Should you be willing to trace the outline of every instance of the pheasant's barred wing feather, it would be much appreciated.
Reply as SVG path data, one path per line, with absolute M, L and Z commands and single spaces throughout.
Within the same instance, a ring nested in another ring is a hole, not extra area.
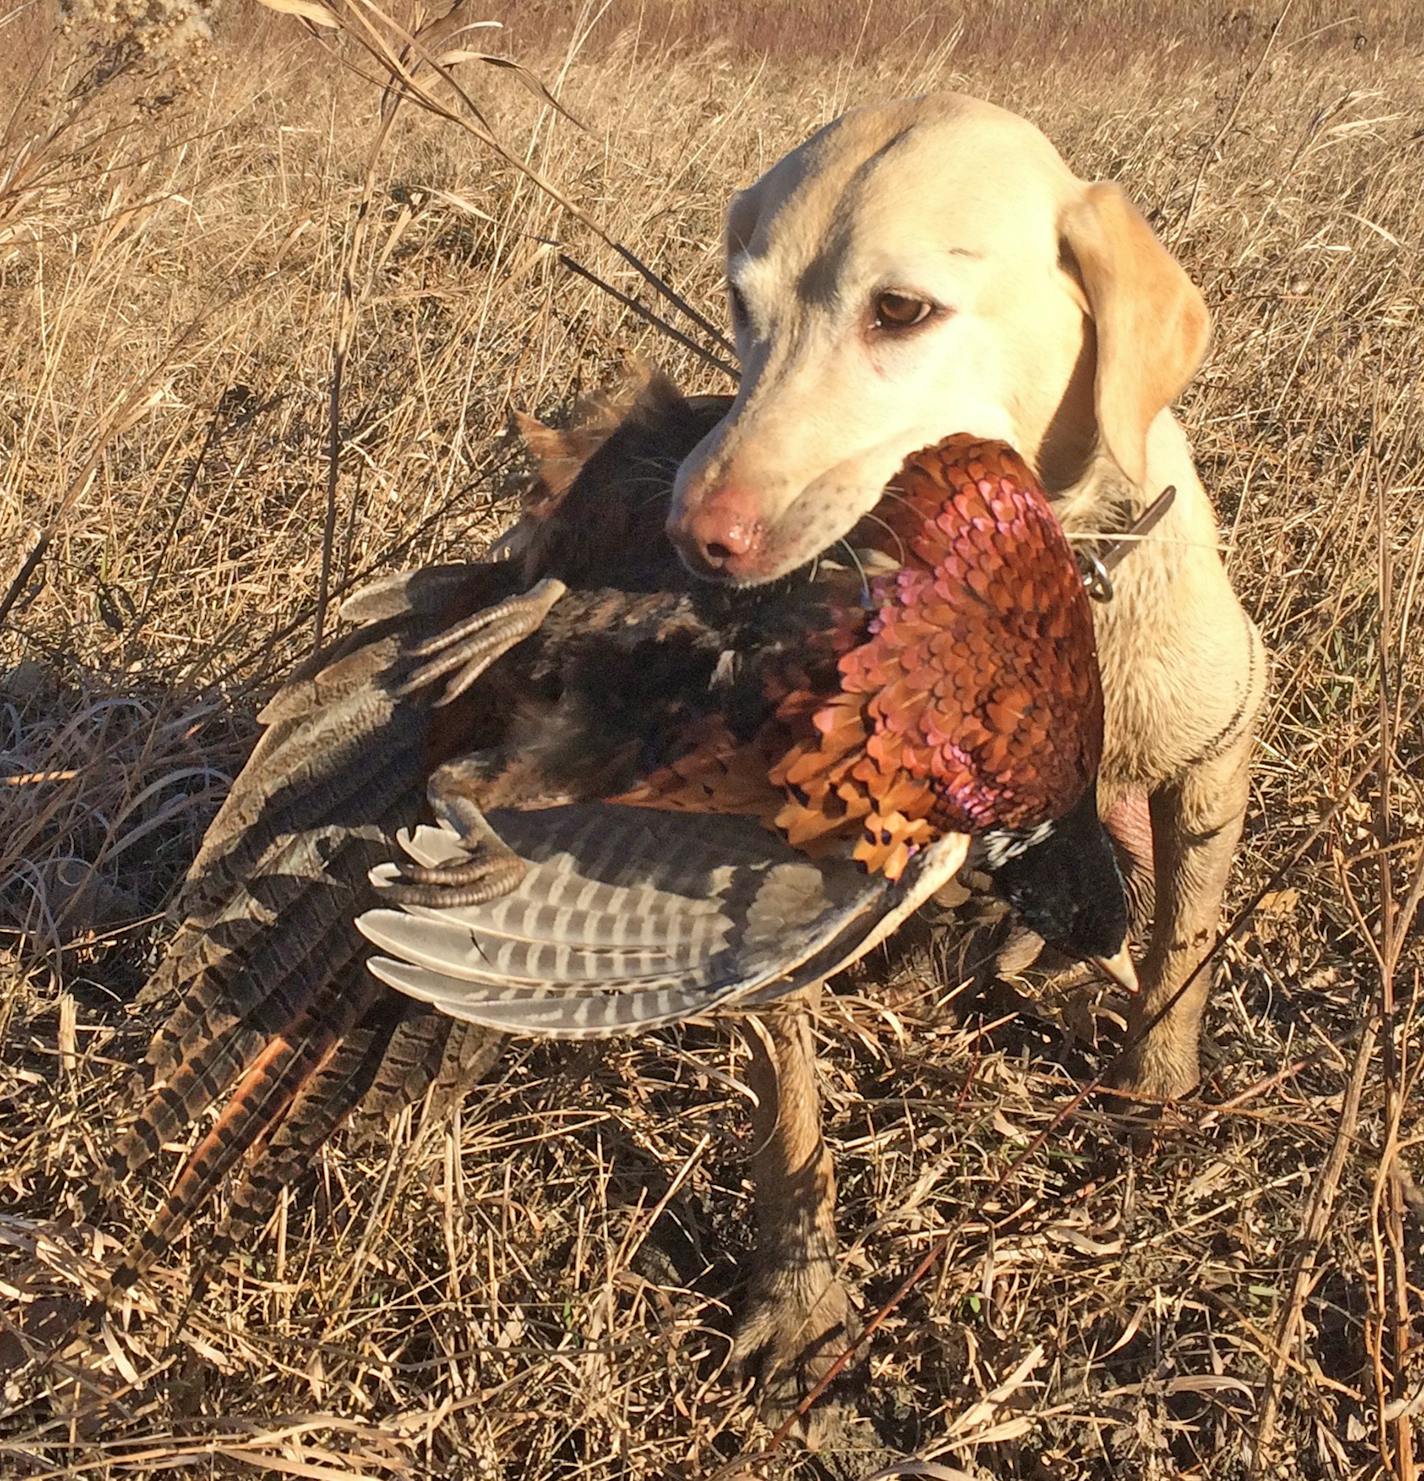
M 390 853 L 397 831 L 414 823 L 423 803 L 427 770 L 428 707 L 423 699 L 398 696 L 410 649 L 439 627 L 452 596 L 462 591 L 478 602 L 500 598 L 514 578 L 500 567 L 442 567 L 385 579 L 349 604 L 368 623 L 280 691 L 262 715 L 266 728 L 204 840 L 183 889 L 184 921 L 140 999 L 140 1007 L 163 1014 L 135 1087 L 136 1111 L 116 1144 L 107 1183 L 141 1167 L 212 1106 L 223 1103 L 216 1119 L 187 1158 L 158 1213 L 114 1279 L 121 1285 L 157 1256 L 229 1171 L 244 1165 L 228 1219 L 230 1239 L 266 1218 L 282 1185 L 350 1112 L 395 1108 L 470 1069 L 478 1034 L 386 993 L 364 968 L 368 950 L 350 924 L 370 898 L 368 872 Z
M 898 884 L 866 873 L 847 858 L 812 861 L 778 840 L 752 818 L 667 812 L 608 804 L 587 804 L 527 813 L 493 813 L 490 820 L 503 839 L 532 865 L 513 892 L 477 907 L 375 909 L 359 918 L 360 931 L 386 954 L 372 959 L 370 969 L 390 986 L 461 1020 L 494 1029 L 581 1040 L 641 1030 L 739 1003 L 769 1000 L 846 967 L 881 939 L 961 867 L 967 840 L 952 836 L 917 853 Z M 447 830 L 423 827 L 401 841 L 417 862 L 438 863 L 460 855 L 461 843 Z M 372 876 L 378 889 L 394 875 L 389 865 Z

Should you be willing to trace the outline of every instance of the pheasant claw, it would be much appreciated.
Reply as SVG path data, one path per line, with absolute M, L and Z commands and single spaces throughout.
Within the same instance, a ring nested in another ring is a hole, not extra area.
M 515 854 L 483 845 L 473 855 L 430 867 L 409 863 L 402 865 L 398 878 L 381 886 L 382 897 L 395 904 L 433 909 L 451 909 L 481 905 L 502 897 L 516 886 L 527 870 L 525 862 Z
M 414 671 L 397 692 L 403 696 L 418 691 L 447 674 L 454 673 L 436 704 L 446 706 L 467 690 L 495 661 L 538 629 L 554 605 L 568 591 L 564 583 L 556 578 L 545 578 L 523 594 L 490 606 L 412 649 L 415 658 L 430 659 Z

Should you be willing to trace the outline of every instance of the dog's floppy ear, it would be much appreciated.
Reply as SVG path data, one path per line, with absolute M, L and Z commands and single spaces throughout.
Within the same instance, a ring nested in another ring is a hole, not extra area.
M 1118 186 L 1107 181 L 1090 184 L 1064 214 L 1061 226 L 1063 242 L 1078 268 L 1096 331 L 1095 408 L 1101 442 L 1131 481 L 1140 485 L 1145 477 L 1147 432 L 1156 416 L 1181 393 L 1202 361 L 1210 334 L 1210 317 L 1200 293 Z

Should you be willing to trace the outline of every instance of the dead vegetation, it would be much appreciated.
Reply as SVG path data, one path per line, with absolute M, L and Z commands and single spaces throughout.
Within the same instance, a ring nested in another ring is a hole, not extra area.
M 722 42 L 704 46 L 712 6 L 615 7 L 571 55 L 562 7 L 521 7 L 510 43 L 589 128 L 583 133 L 505 78 L 480 76 L 492 128 L 584 211 L 719 320 L 718 214 L 725 194 L 857 96 L 962 85 L 1038 120 L 1080 170 L 1123 180 L 1203 287 L 1217 317 L 1216 351 L 1183 407 L 1240 585 L 1277 658 L 1233 906 L 1253 906 L 1224 948 L 1201 1096 L 1167 1115 L 1151 1154 L 1133 1156 L 1091 1105 L 1031 1145 L 1112 1050 L 1111 1005 L 1015 990 L 966 1006 L 945 982 L 829 996 L 819 1025 L 850 1272 L 872 1311 L 942 1234 L 945 1255 L 886 1320 L 865 1361 L 866 1453 L 835 1464 L 862 1476 L 904 1454 L 977 1478 L 1413 1477 L 1413 1429 L 1423 1411 L 1417 1074 L 1424 754 L 1415 705 L 1420 675 L 1423 72 L 1413 6 L 1273 11 L 1104 2 L 1059 37 L 1033 0 L 985 1 L 935 32 L 887 4 L 833 64 L 820 49 L 846 37 L 807 3 L 791 36 L 733 5 Z M 0 1294 L 28 1329 L 85 1291 L 157 1190 L 96 1230 L 65 1220 L 109 1136 L 123 1066 L 143 1043 L 121 1010 L 162 936 L 161 912 L 252 732 L 257 701 L 312 640 L 320 601 L 371 571 L 482 543 L 500 524 L 509 408 L 555 412 L 629 350 L 651 351 L 696 390 L 726 382 L 558 265 L 561 247 L 632 293 L 640 280 L 595 236 L 457 127 L 403 107 L 377 153 L 379 93 L 286 19 L 218 12 L 215 44 L 171 60 L 172 9 L 87 10 L 56 44 L 53 13 L 35 6 L 3 19 L 11 109 L 0 144 L 0 593 L 9 609 L 0 641 Z M 729 1308 L 751 1241 L 744 1119 L 731 1036 L 707 1029 L 594 1052 L 515 1048 L 453 1122 L 414 1114 L 390 1136 L 340 1139 L 260 1241 L 187 1302 L 204 1262 L 204 1231 L 84 1348 L 4 1378 L 0 1475 L 637 1476 L 811 1474 L 790 1444 L 771 1457 L 724 1362 Z M 327 479 L 334 349 L 342 359 L 336 475 Z M 128 44 L 152 13 L 166 46 Z M 0 1318 L 0 1371 L 15 1356 Z

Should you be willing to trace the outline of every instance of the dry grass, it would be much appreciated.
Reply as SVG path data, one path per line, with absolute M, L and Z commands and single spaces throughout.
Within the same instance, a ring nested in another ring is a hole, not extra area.
M 1201 5 L 1160 0 L 1082 0 L 1068 7 L 1053 0 L 978 0 L 951 8 L 926 4 L 921 0 L 801 0 L 779 5 L 750 0 L 587 0 L 577 6 L 550 0 L 498 0 L 479 11 L 504 23 L 516 53 L 565 43 L 572 30 L 594 51 L 635 38 L 655 55 L 699 53 L 710 47 L 739 58 L 806 56 L 847 62 L 857 69 L 878 57 L 914 55 L 955 47 L 975 57 L 976 69 L 986 58 L 1007 64 L 1050 57 L 1139 62 L 1148 54 L 1221 63 L 1241 47 L 1264 39 L 1280 15 L 1280 7 L 1251 4 Z M 1329 0 L 1296 0 L 1289 9 L 1289 31 L 1297 50 L 1334 49 L 1340 46 L 1390 50 L 1424 40 L 1424 14 L 1407 0 L 1374 0 L 1367 5 L 1346 7 Z
M 1202 1096 L 1169 1116 L 1151 1155 L 1131 1158 L 1096 1112 L 1081 1111 L 1005 1178 L 1005 1168 L 1111 1050 L 1102 1004 L 1011 996 L 955 1014 L 936 996 L 834 995 L 820 1023 L 849 1273 L 872 1307 L 943 1230 L 950 1249 L 872 1344 L 868 1402 L 888 1446 L 982 1478 L 1413 1477 L 1405 1439 L 1424 1406 L 1420 1306 L 1416 999 L 1424 942 L 1402 917 L 1424 850 L 1424 744 L 1404 713 L 1419 688 L 1424 274 L 1417 6 L 1380 2 L 1324 32 L 1325 0 L 1289 11 L 1261 67 L 1275 13 L 1103 0 L 1065 31 L 1039 0 L 979 0 L 936 33 L 887 0 L 832 65 L 850 8 L 800 5 L 790 38 L 769 9 L 617 4 L 570 60 L 562 7 L 520 5 L 513 45 L 591 127 L 582 135 L 507 81 L 480 79 L 498 129 L 595 217 L 718 318 L 720 202 L 816 123 L 860 96 L 960 84 L 1034 116 L 1080 168 L 1125 181 L 1204 288 L 1218 320 L 1215 354 L 1183 406 L 1244 593 L 1278 659 L 1234 901 L 1268 893 L 1224 952 Z M 403 110 L 373 167 L 377 96 L 282 21 L 228 13 L 214 55 L 95 74 L 94 18 L 50 50 L 51 14 L 35 6 L 0 20 L 15 110 L 0 144 L 0 595 L 42 531 L 52 536 L 0 639 L 0 1167 L 0 1296 L 18 1308 L 87 1288 L 124 1229 L 67 1234 L 60 1218 L 108 1137 L 118 1064 L 141 1051 L 121 1009 L 164 934 L 158 916 L 252 733 L 255 703 L 312 638 L 327 516 L 326 408 L 344 262 L 358 309 L 346 359 L 328 568 L 333 590 L 388 564 L 470 548 L 499 525 L 507 409 L 556 410 L 630 349 L 652 349 L 692 386 L 718 389 L 717 377 L 557 268 L 554 239 L 629 288 L 633 275 L 547 199 L 453 128 Z M 0 1474 L 633 1477 L 786 1474 L 805 1462 L 788 1447 L 765 1462 L 745 1398 L 722 1370 L 728 1305 L 751 1238 L 745 1127 L 728 1035 L 693 1030 L 601 1053 L 515 1050 L 453 1124 L 414 1115 L 390 1137 L 334 1144 L 266 1236 L 185 1312 L 203 1230 L 80 1364 L 24 1374 L 5 1389 Z M 698 49 L 719 15 L 735 21 L 715 47 Z

